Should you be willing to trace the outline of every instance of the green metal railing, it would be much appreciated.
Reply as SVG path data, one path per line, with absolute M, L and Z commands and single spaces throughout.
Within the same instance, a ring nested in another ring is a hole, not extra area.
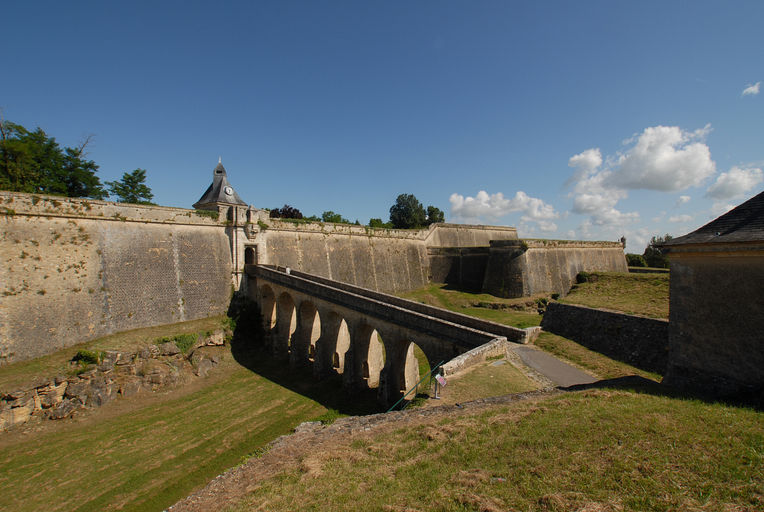
M 442 361 L 436 365 L 432 368 L 410 389 L 392 406 L 388 410 L 387 412 L 391 412 L 410 394 L 418 389 L 418 387 L 425 379 L 429 378 L 431 379 L 432 374 L 446 362 Z M 401 410 L 405 409 L 405 405 L 401 409 Z

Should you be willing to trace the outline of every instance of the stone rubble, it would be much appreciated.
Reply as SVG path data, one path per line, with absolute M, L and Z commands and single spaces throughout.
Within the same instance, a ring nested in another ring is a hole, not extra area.
M 222 347 L 230 336 L 230 332 L 221 330 L 200 338 L 185 357 L 173 342 L 145 346 L 135 352 L 108 350 L 102 352 L 101 364 L 87 368 L 79 373 L 68 376 L 60 375 L 35 383 L 31 388 L 0 392 L 0 430 L 23 424 L 33 419 L 44 419 L 59 420 L 69 418 L 84 410 L 102 406 L 119 397 L 131 397 L 143 391 L 154 391 L 180 383 L 188 374 L 206 378 L 209 371 L 220 362 L 220 356 L 207 350 L 199 350 L 205 347 Z M 72 372 L 77 371 L 79 363 L 72 361 Z

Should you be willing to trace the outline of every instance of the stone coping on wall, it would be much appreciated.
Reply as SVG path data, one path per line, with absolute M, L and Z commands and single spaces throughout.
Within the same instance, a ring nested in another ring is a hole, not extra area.
M 427 241 L 439 230 L 488 231 L 498 231 L 512 233 L 516 233 L 516 227 L 498 226 L 440 223 L 431 224 L 428 228 L 416 229 L 374 228 L 366 226 L 351 224 L 342 224 L 316 221 L 312 222 L 299 220 L 295 221 L 287 219 L 270 218 L 265 222 L 268 226 L 265 230 L 271 229 L 279 231 L 331 234 L 339 234 L 355 236 L 369 236 Z
M 623 245 L 619 242 L 601 241 L 558 240 L 548 239 L 532 239 L 522 238 L 521 241 L 525 243 L 529 249 L 543 248 L 562 248 L 618 248 L 623 249 Z
M 82 198 L 72 198 L 47 195 L 0 191 L 0 215 L 13 216 L 72 218 L 80 218 L 111 221 L 190 225 L 219 227 L 225 224 L 206 214 L 197 214 L 196 210 L 162 206 L 129 204 Z

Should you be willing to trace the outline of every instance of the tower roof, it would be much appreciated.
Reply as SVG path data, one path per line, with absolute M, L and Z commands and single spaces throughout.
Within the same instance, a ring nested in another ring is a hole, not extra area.
M 246 203 L 240 198 L 227 179 L 227 173 L 220 159 L 213 171 L 213 182 L 202 196 L 192 207 L 202 209 L 207 206 L 219 204 L 238 205 L 246 205 Z
M 671 240 L 662 245 L 669 247 L 690 244 L 757 242 L 764 241 L 764 192 L 762 192 L 730 211 L 696 230 L 686 235 Z

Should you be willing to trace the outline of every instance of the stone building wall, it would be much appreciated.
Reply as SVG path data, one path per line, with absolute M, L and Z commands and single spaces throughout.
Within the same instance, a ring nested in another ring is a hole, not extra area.
M 673 248 L 670 254 L 671 275 L 670 290 L 670 363 L 664 383 L 682 388 L 709 391 L 721 396 L 764 388 L 764 254 L 764 245 L 760 243 L 740 243 L 735 245 L 681 246 Z
M 101 201 L 81 200 L 23 194 L 0 193 L 0 352 L 0 364 L 32 358 L 103 335 L 135 328 L 184 321 L 223 313 L 227 309 L 231 292 L 230 251 L 228 239 L 216 219 L 198 215 L 192 210 L 146 206 L 129 206 Z

